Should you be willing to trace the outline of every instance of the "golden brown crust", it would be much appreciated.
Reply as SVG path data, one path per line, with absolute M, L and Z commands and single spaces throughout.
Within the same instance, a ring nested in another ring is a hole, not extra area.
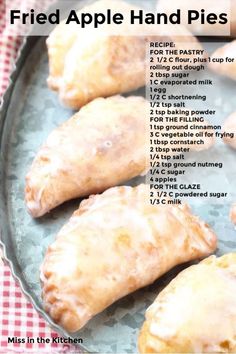
M 70 331 L 75 331 L 79 329 L 92 317 L 120 298 L 134 291 L 151 283 L 175 265 L 210 254 L 216 248 L 216 237 L 209 227 L 192 214 L 187 207 L 180 208 L 175 206 L 152 206 L 149 202 L 149 186 L 141 185 L 135 188 L 129 187 L 113 187 L 102 194 L 90 197 L 73 215 L 67 224 L 61 229 L 56 240 L 48 249 L 41 270 L 44 306 L 46 310 L 54 320 Z
M 45 143 L 41 148 L 34 160 L 26 179 L 25 197 L 28 210 L 34 217 L 38 217 L 67 200 L 74 198 L 104 191 L 105 189 L 142 174 L 147 168 L 146 130 L 146 121 L 148 102 L 142 97 L 134 97 L 125 98 L 118 95 L 107 99 L 97 99 L 84 107 L 75 115 L 52 132 Z
M 236 204 L 234 203 L 231 207 L 230 212 L 230 216 L 229 214 L 231 222 L 235 225 L 236 225 Z
M 209 257 L 198 264 L 190 267 L 181 272 L 158 296 L 155 301 L 149 308 L 146 313 L 146 320 L 140 333 L 139 340 L 139 353 L 233 353 L 236 349 L 236 299 L 235 295 L 236 287 L 236 253 L 231 253 L 218 258 L 214 256 Z
M 228 134 L 223 139 L 224 142 L 231 147 L 235 149 L 236 149 L 236 112 L 234 112 L 226 119 L 222 127 L 222 131 Z M 233 134 L 233 135 L 231 138 L 230 136 Z

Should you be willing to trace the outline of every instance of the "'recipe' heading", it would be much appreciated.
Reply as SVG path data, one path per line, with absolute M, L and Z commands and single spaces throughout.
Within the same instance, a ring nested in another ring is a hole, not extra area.
M 71 10 L 65 20 L 66 25 L 72 23 L 77 24 L 82 28 L 91 25 L 95 28 L 105 24 L 111 25 L 119 25 L 128 20 L 131 25 L 140 24 L 154 25 L 171 24 L 181 24 L 182 14 L 180 9 L 177 9 L 174 13 L 168 14 L 161 12 L 146 12 L 143 10 L 132 10 L 128 13 L 122 14 L 123 13 L 113 12 L 110 8 L 102 12 L 96 13 L 88 13 L 78 12 L 75 10 Z M 9 18 L 12 25 L 19 23 L 22 24 L 37 24 L 41 25 L 48 24 L 58 24 L 62 21 L 60 11 L 58 8 L 53 13 L 36 13 L 34 9 L 32 9 L 28 12 L 23 12 L 17 9 L 15 10 L 11 9 Z M 192 23 L 207 24 L 227 24 L 228 20 L 227 13 L 220 13 L 218 14 L 210 12 L 210 13 L 203 9 L 199 11 L 189 9 L 186 14 L 187 23 L 191 25 Z

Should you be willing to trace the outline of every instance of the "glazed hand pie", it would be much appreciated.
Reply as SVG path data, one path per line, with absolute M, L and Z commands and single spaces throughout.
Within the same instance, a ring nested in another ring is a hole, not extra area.
M 61 101 L 66 105 L 75 109 L 80 107 L 97 97 L 105 97 L 124 92 L 135 90 L 145 84 L 145 68 L 144 64 L 146 55 L 146 45 L 148 40 L 148 36 L 118 36 L 106 35 L 99 30 L 95 31 L 89 31 L 81 30 L 79 26 L 74 24 L 66 24 L 62 21 L 50 35 L 47 40 L 48 53 L 49 57 L 49 73 L 48 84 L 51 89 L 58 91 Z M 95 2 L 91 5 L 84 8 L 80 11 L 89 13 L 102 12 L 108 8 L 115 12 L 129 13 L 134 7 L 123 1 L 109 0 L 101 0 Z
M 145 132 L 148 103 L 143 97 L 131 97 L 127 98 L 116 96 L 107 99 L 99 98 L 84 107 L 75 115 L 50 134 L 46 142 L 41 148 L 34 160 L 26 179 L 25 197 L 27 207 L 32 216 L 39 217 L 58 205 L 70 199 L 100 192 L 110 187 L 144 173 L 147 168 L 147 149 L 145 149 L 146 137 Z
M 25 198 L 27 207 L 32 216 L 39 217 L 65 201 L 75 198 L 101 192 L 108 188 L 145 173 L 149 167 L 149 140 L 148 121 L 149 103 L 144 98 L 135 96 L 126 98 L 119 96 L 115 96 L 107 99 L 98 98 L 82 108 L 79 112 L 52 132 L 36 156 L 26 177 Z M 212 138 L 204 138 L 204 145 L 200 145 L 200 150 L 208 148 L 213 144 Z M 199 150 L 199 145 L 190 145 L 191 150 Z M 187 138 L 179 138 L 180 142 Z
M 235 58 L 236 48 L 236 40 L 233 41 L 228 43 L 222 47 L 218 48 L 211 56 L 212 60 L 214 58 L 221 58 L 226 59 L 226 57 L 229 57 L 234 59 L 234 61 L 232 62 L 228 62 L 224 61 L 223 63 L 215 62 L 211 61 L 209 64 L 209 68 L 216 73 L 230 78 L 231 79 L 236 80 L 236 62 Z
M 191 213 L 187 206 L 151 206 L 149 199 L 149 185 L 140 185 L 134 188 L 122 186 L 112 188 L 100 195 L 93 196 L 82 202 L 80 207 L 73 215 L 69 221 L 60 231 L 55 242 L 49 247 L 41 268 L 42 294 L 45 309 L 53 319 L 67 330 L 73 332 L 83 327 L 90 319 L 120 298 L 134 291 L 151 283 L 163 274 L 176 265 L 190 260 L 208 255 L 216 249 L 216 237 L 210 228 Z
M 148 41 L 159 40 L 175 41 L 175 36 L 184 35 L 188 36 L 188 40 L 193 42 L 193 48 L 198 49 L 202 49 L 201 45 L 187 30 L 183 33 L 179 30 L 179 26 L 170 36 L 160 37 L 159 27 L 151 26 L 149 31 L 141 25 L 135 27 L 135 35 L 114 35 L 112 30 L 110 35 L 103 34 L 98 29 L 95 31 L 89 31 L 81 30 L 79 26 L 74 24 L 66 24 L 62 21 L 50 35 L 47 40 L 48 53 L 49 57 L 49 73 L 48 84 L 51 89 L 58 91 L 60 99 L 64 104 L 72 108 L 76 109 L 84 105 L 90 101 L 98 97 L 105 97 L 134 90 L 145 85 L 146 63 L 146 52 Z M 111 9 L 113 13 L 121 12 L 127 20 L 132 9 L 139 9 L 123 1 L 109 0 L 100 0 L 81 10 L 85 13 L 103 12 L 107 8 Z M 130 24 L 125 21 L 118 30 L 122 30 L 125 34 L 130 33 Z M 180 42 L 179 47 L 183 48 L 184 44 Z M 150 35 L 141 35 L 144 33 L 150 32 Z M 114 27 L 107 27 L 107 32 Z
M 181 272 L 157 297 L 155 301 L 149 308 L 146 313 L 146 320 L 141 331 L 139 338 L 139 349 L 140 353 L 236 353 L 236 253 L 225 255 L 219 258 L 212 256 L 199 263 L 188 268 Z

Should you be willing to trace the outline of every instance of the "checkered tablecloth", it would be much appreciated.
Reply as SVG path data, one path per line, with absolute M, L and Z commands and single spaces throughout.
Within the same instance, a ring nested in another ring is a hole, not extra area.
M 13 279 L 9 267 L 0 260 L 0 354 L 21 353 L 35 354 L 52 353 L 54 354 L 59 353 L 76 353 L 80 352 L 77 348 L 64 344 L 53 343 L 53 338 L 58 337 L 58 334 L 51 330 L 49 326 L 45 322 L 38 314 L 22 293 L 20 288 Z M 49 338 L 50 344 L 36 342 L 38 337 L 40 342 L 42 337 L 44 339 Z M 11 343 L 14 337 L 19 341 L 23 341 L 26 343 L 18 343 L 20 342 Z M 27 337 L 32 342 L 31 337 L 35 343 L 27 343 Z
M 15 281 L 12 276 L 8 265 L 4 264 L 1 258 L 2 254 L 0 249 L 0 354 L 17 353 L 28 353 L 32 354 L 51 353 L 81 353 L 79 349 L 69 345 L 53 343 L 53 338 L 58 336 L 46 323 L 42 317 L 37 312 L 23 294 L 19 286 Z M 9 77 L 14 67 L 14 63 L 17 57 L 23 38 L 15 36 L 6 25 L 5 14 L 5 0 L 0 0 L 0 99 L 2 102 L 2 97 L 9 83 Z M 17 9 L 25 2 L 33 8 L 45 8 L 47 4 L 51 4 L 52 0 L 11 0 Z M 37 343 L 37 338 L 49 338 L 50 343 Z M 17 337 L 18 340 L 26 341 L 26 343 L 10 343 L 13 337 Z M 36 343 L 27 343 L 27 337 L 33 338 Z
M 8 26 L 6 19 L 6 7 L 10 8 L 19 9 L 24 9 L 24 11 L 28 11 L 32 8 L 38 11 L 41 11 L 47 9 L 56 0 L 0 0 L 0 99 L 8 86 L 9 82 L 9 77 L 14 67 L 14 63 L 18 54 L 18 52 L 22 42 L 22 37 L 16 35 L 17 27 Z

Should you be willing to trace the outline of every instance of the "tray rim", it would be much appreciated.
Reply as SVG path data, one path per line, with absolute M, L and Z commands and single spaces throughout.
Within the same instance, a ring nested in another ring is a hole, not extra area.
M 3 145 L 2 141 L 3 133 L 9 107 L 11 103 L 11 99 L 14 89 L 15 84 L 24 65 L 24 62 L 31 50 L 44 36 L 29 36 L 23 36 L 23 40 L 16 59 L 13 66 L 12 72 L 9 78 L 9 83 L 0 103 L 0 210 L 3 211 L 3 216 L 5 217 L 4 207 L 5 195 L 4 197 L 5 192 L 3 186 L 4 179 L 3 174 L 4 157 L 1 150 Z M 9 266 L 12 275 L 14 279 L 20 286 L 22 292 L 26 298 L 32 304 L 34 309 L 39 313 L 48 325 L 61 336 L 66 338 L 71 337 L 69 333 L 60 326 L 56 324 L 44 310 L 38 306 L 34 299 L 28 290 L 26 281 L 21 275 L 17 266 L 12 258 L 11 250 L 9 250 L 6 240 L 10 238 L 8 230 L 3 226 L 9 223 L 8 217 L 4 219 L 0 213 L 0 247 L 2 251 L 2 256 L 3 262 Z M 74 344 L 74 346 L 80 348 L 86 353 L 92 353 L 82 344 Z
M 3 211 L 3 216 L 5 216 L 4 205 L 4 192 L 3 183 L 4 177 L 2 177 L 4 156 L 1 151 L 3 132 L 6 121 L 8 109 L 11 103 L 11 99 L 14 89 L 14 87 L 20 73 L 24 66 L 24 62 L 30 51 L 42 38 L 46 38 L 46 36 L 37 36 L 28 34 L 27 36 L 21 36 L 23 39 L 16 59 L 14 62 L 12 72 L 10 76 L 8 86 L 0 102 L 0 211 Z M 44 310 L 38 306 L 27 287 L 28 287 L 27 283 L 21 275 L 19 270 L 12 257 L 11 251 L 7 245 L 7 241 L 9 233 L 4 226 L 9 222 L 7 218 L 4 219 L 0 213 L 0 247 L 2 251 L 2 256 L 4 263 L 8 264 L 12 275 L 14 279 L 20 286 L 21 290 L 25 297 L 29 300 L 33 307 L 42 317 L 48 325 L 60 335 L 66 338 L 70 337 L 70 334 L 60 326 L 56 324 Z M 225 41 L 232 40 L 232 38 L 222 36 L 220 37 L 212 37 L 210 38 L 203 36 L 197 37 L 205 42 L 209 39 L 209 41 L 225 42 Z M 73 346 L 80 348 L 86 353 L 96 353 L 90 351 L 82 344 L 76 344 Z

